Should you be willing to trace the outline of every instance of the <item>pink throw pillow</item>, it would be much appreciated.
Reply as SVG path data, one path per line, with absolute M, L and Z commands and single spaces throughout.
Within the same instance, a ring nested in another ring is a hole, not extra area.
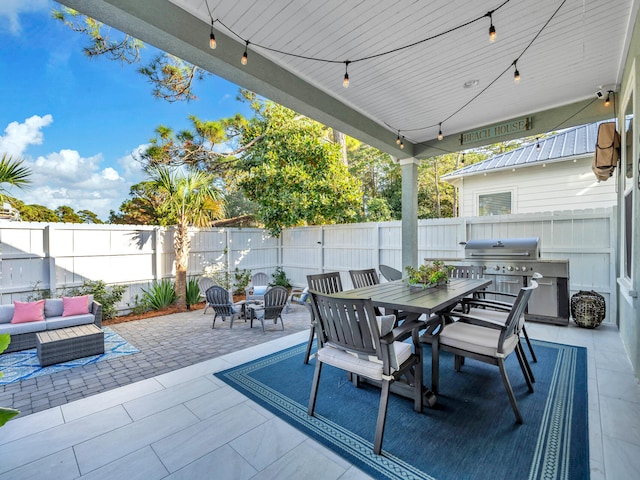
M 14 301 L 14 314 L 11 323 L 13 324 L 37 321 L 44 321 L 44 309 L 45 299 L 33 302 L 24 302 Z
M 63 317 L 75 315 L 88 314 L 89 312 L 89 298 L 88 294 L 83 296 L 73 297 L 62 297 L 63 303 Z

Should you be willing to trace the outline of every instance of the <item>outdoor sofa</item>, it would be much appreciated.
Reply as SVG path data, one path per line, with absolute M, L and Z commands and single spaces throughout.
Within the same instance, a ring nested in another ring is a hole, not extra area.
M 10 334 L 11 341 L 5 353 L 18 351 L 36 347 L 36 333 L 44 331 L 94 323 L 98 327 L 102 327 L 102 305 L 92 299 L 91 294 L 87 300 L 88 313 L 65 315 L 63 298 L 48 299 L 44 300 L 44 320 L 32 321 L 26 321 L 19 323 L 11 323 L 14 316 L 14 304 L 0 305 L 0 334 Z

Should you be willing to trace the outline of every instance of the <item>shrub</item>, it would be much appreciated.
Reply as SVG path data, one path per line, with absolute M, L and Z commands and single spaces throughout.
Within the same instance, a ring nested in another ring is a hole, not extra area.
M 249 284 L 251 280 L 251 271 L 246 269 L 239 270 L 237 266 L 234 273 L 234 289 L 233 294 L 237 295 L 241 295 L 245 294 L 245 289 Z
M 126 304 L 130 307 L 131 311 L 134 315 L 138 315 L 145 312 L 149 310 L 149 309 L 145 303 L 140 297 L 137 293 L 133 298 L 131 302 Z
M 291 283 L 286 274 L 281 267 L 277 267 L 272 275 L 274 281 L 269 284 L 271 286 L 282 286 L 288 289 L 292 288 L 291 287 Z
M 95 281 L 89 280 L 85 280 L 82 286 L 74 288 L 69 291 L 70 295 L 78 296 L 81 295 L 93 295 L 94 300 L 102 305 L 102 314 L 104 320 L 116 317 L 118 312 L 116 306 L 121 301 L 126 289 L 124 285 L 108 285 L 102 280 Z
M 153 310 L 159 310 L 167 307 L 173 304 L 177 300 L 177 296 L 173 282 L 167 279 L 163 279 L 162 281 L 153 283 L 149 290 L 142 289 L 143 295 L 143 301 L 146 306 Z
M 187 306 L 194 305 L 200 302 L 200 290 L 198 284 L 198 279 L 193 277 L 188 279 L 186 287 L 186 302 Z

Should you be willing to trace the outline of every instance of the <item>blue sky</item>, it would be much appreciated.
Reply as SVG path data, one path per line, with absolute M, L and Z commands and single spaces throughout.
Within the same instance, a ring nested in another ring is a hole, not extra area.
M 136 70 L 138 66 L 124 65 L 102 58 L 89 59 L 81 51 L 86 42 L 84 37 L 51 18 L 51 10 L 62 6 L 49 0 L 1 0 L 0 5 L 0 143 L 0 155 L 7 153 L 15 158 L 22 158 L 32 170 L 32 186 L 27 192 L 12 188 L 9 193 L 27 203 L 37 203 L 53 209 L 61 205 L 69 205 L 75 210 L 90 209 L 106 220 L 110 210 L 116 210 L 127 196 L 130 186 L 145 178 L 133 155 L 154 136 L 155 127 L 162 124 L 178 130 L 189 127 L 188 116 L 195 115 L 202 119 L 213 120 L 238 113 L 250 114 L 248 106 L 236 100 L 239 87 L 211 74 L 196 85 L 197 101 L 171 103 L 153 98 L 151 86 Z M 143 63 L 158 52 L 148 45 L 143 54 Z

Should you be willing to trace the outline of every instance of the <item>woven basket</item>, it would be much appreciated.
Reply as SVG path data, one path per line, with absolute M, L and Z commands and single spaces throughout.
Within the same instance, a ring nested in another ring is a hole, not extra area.
M 572 318 L 577 325 L 584 328 L 597 328 L 602 322 L 606 315 L 606 305 L 604 297 L 595 291 L 580 291 L 571 297 L 570 305 Z

